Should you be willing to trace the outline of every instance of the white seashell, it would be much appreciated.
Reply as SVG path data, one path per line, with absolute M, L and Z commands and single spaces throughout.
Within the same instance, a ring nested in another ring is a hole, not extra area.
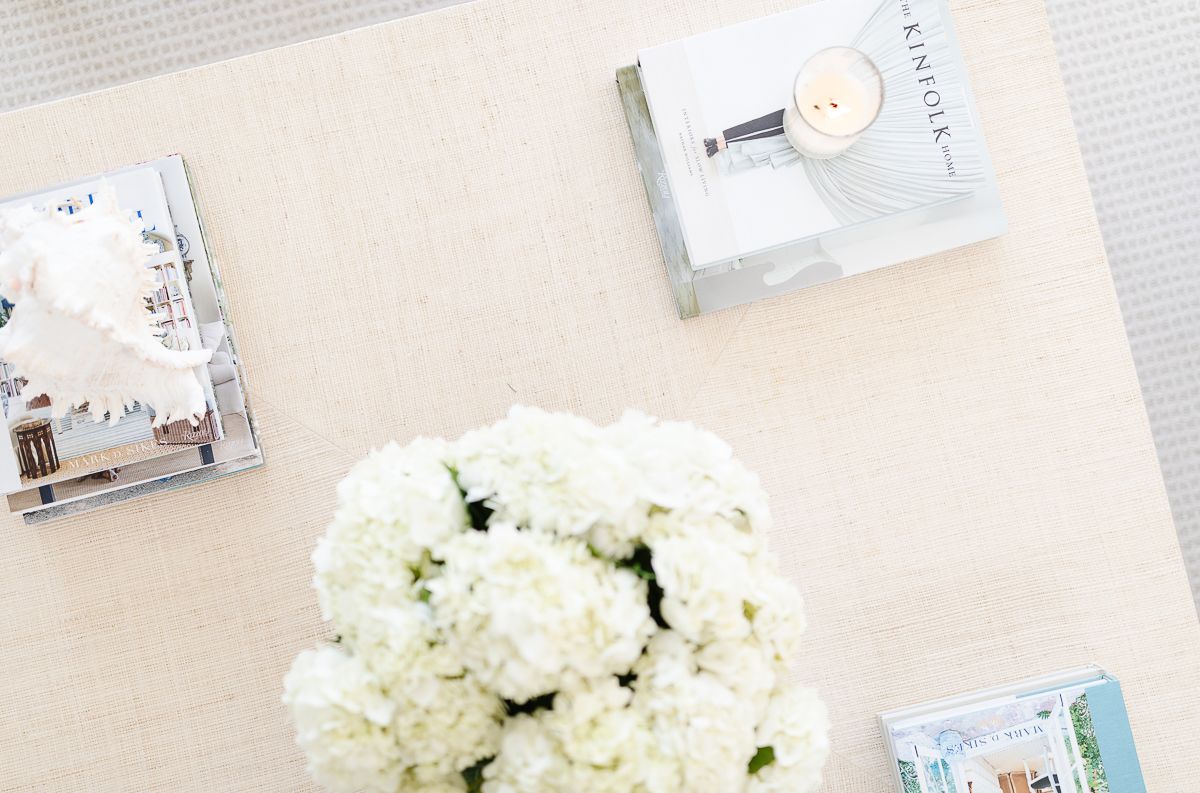
M 140 225 L 119 207 L 114 190 L 106 188 L 96 194 L 94 203 L 73 214 L 22 207 L 0 213 L 0 293 L 16 305 L 6 326 L 0 330 L 0 358 L 12 364 L 17 374 L 29 380 L 24 393 L 49 395 L 55 416 L 86 403 L 97 422 L 107 413 L 114 424 L 136 400 L 155 408 L 157 425 L 185 418 L 194 423 L 206 412 L 204 392 L 193 368 L 208 362 L 212 351 L 177 352 L 164 347 L 156 334 L 157 327 L 145 301 L 157 285 L 146 261 L 157 250 L 143 241 Z

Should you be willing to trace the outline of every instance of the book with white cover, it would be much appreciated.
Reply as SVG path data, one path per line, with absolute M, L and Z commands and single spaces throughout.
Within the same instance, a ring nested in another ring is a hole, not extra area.
M 153 299 L 172 321 L 171 343 L 213 350 L 210 362 L 197 370 L 211 409 L 197 428 L 182 420 L 151 431 L 148 416 L 127 414 L 115 427 L 74 421 L 66 434 L 85 430 L 96 436 L 89 442 L 101 448 L 88 459 L 67 456 L 73 442 L 56 426 L 55 442 L 63 445 L 58 472 L 31 480 L 29 486 L 8 495 L 9 509 L 31 524 L 84 513 L 102 507 L 190 485 L 203 483 L 262 465 L 263 455 L 220 275 L 208 247 L 185 164 L 181 155 L 172 155 L 51 190 L 87 199 L 87 187 L 104 181 L 116 188 L 123 206 L 136 207 L 147 229 L 147 238 L 161 246 L 178 274 Z M 19 397 L 19 379 L 0 382 L 6 412 L 28 409 Z M 130 434 L 142 434 L 131 451 L 124 443 Z M 28 203 L 35 195 L 12 200 Z
M 1093 666 L 883 714 L 880 721 L 899 793 L 1147 793 L 1119 681 L 1111 675 Z
M 135 402 L 114 425 L 95 421 L 82 405 L 56 418 L 46 396 L 24 392 L 24 378 L 7 363 L 0 360 L 0 402 L 9 431 L 0 433 L 0 492 L 10 494 L 29 489 L 47 492 L 45 488 L 176 453 L 181 445 L 196 445 L 221 439 L 222 429 L 208 366 L 194 369 L 210 412 L 203 437 L 189 442 L 169 435 L 170 426 L 157 430 L 153 427 L 154 413 L 150 406 Z M 121 207 L 144 227 L 143 238 L 159 250 L 146 260 L 159 284 L 146 308 L 155 315 L 164 346 L 180 350 L 199 350 L 202 344 L 191 293 L 184 277 L 185 268 L 160 172 L 151 166 L 139 166 L 1 201 L 0 209 L 26 205 L 72 214 L 86 207 L 102 189 L 112 188 Z M 43 441 L 53 449 L 53 464 L 25 470 L 18 463 L 15 440 L 22 427 L 46 426 L 52 436 Z M 5 323 L 11 308 L 6 302 L 1 308 Z M 178 427 L 189 422 L 172 422 Z
M 943 0 L 828 0 L 640 51 L 637 67 L 618 70 L 618 81 L 638 160 L 681 315 L 688 316 L 851 275 L 998 236 L 1007 230 L 998 190 L 948 7 Z M 814 53 L 833 46 L 849 46 L 864 52 L 881 71 L 884 98 L 879 117 L 847 151 L 831 159 L 811 159 L 792 148 L 779 120 L 791 102 L 796 74 Z

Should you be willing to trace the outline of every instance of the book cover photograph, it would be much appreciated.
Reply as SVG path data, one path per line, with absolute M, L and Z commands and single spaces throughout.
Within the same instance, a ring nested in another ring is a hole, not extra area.
M 651 114 L 662 142 L 671 192 L 677 202 L 694 268 L 698 268 L 757 253 L 843 226 L 960 197 L 982 184 L 984 174 L 976 135 L 959 74 L 952 61 L 938 2 L 931 0 L 854 0 L 797 10 L 645 50 L 638 55 Z M 806 135 L 821 103 L 832 103 L 820 117 L 833 138 L 844 138 L 866 123 L 866 131 L 842 153 L 834 140 L 823 150 Z M 846 66 L 821 62 L 837 58 L 841 48 Z M 826 56 L 820 61 L 805 68 L 818 52 Z M 855 64 L 852 51 L 868 56 Z
M 884 736 L 894 759 L 898 793 L 1146 793 L 1119 682 L 1096 667 L 998 689 L 882 716 Z
M 829 0 L 639 51 L 637 66 L 618 70 L 618 82 L 639 165 L 680 314 L 685 317 L 856 274 L 997 236 L 1007 229 L 991 162 L 974 110 L 974 98 L 945 0 Z
M 140 224 L 149 255 L 145 262 L 153 281 L 144 309 L 163 348 L 176 352 L 201 351 L 206 362 L 192 369 L 203 396 L 203 409 L 190 419 L 162 420 L 151 406 L 135 400 L 123 406 L 115 417 L 109 409 L 98 417 L 91 404 L 77 404 L 66 410 L 56 410 L 47 394 L 33 393 L 19 367 L 0 360 L 0 401 L 9 431 L 0 438 L 0 482 L 8 497 L 10 511 L 21 513 L 27 522 L 38 522 L 258 465 L 261 457 L 224 306 L 217 270 L 208 256 L 182 158 L 174 156 L 1 202 L 0 209 L 25 208 L 75 215 L 110 194 L 134 224 Z M 0 305 L 0 325 L 7 325 L 14 307 L 6 301 Z

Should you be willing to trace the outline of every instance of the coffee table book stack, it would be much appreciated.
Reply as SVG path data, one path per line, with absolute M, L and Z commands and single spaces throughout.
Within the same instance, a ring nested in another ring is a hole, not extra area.
M 30 524 L 81 513 L 113 503 L 205 481 L 260 465 L 263 459 L 219 274 L 206 246 L 199 217 L 182 157 L 177 155 L 0 201 L 0 207 L 28 205 L 72 213 L 90 204 L 101 189 L 112 188 L 122 208 L 137 216 L 144 227 L 143 239 L 157 249 L 145 264 L 154 272 L 156 287 L 147 300 L 147 311 L 153 313 L 163 345 L 173 350 L 212 350 L 211 362 L 195 369 L 208 407 L 195 425 L 185 419 L 154 426 L 154 408 L 138 402 L 129 407 L 115 424 L 93 422 L 85 405 L 56 418 L 46 395 L 29 393 L 24 380 L 13 366 L 0 359 L 0 404 L 10 431 L 0 434 L 0 491 L 7 495 L 9 509 Z M 0 326 L 7 321 L 12 307 L 6 303 L 0 307 Z
M 640 51 L 637 64 L 617 70 L 619 91 L 679 313 L 685 318 L 857 274 L 999 236 L 1006 230 L 1005 216 L 949 10 L 944 0 L 830 0 Z M 864 53 L 882 81 L 882 104 L 873 123 L 841 153 L 826 160 L 799 153 L 797 133 L 806 97 L 798 76 L 815 55 L 833 48 Z

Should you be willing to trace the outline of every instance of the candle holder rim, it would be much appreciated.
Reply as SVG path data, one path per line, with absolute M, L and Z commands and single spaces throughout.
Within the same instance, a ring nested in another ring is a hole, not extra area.
M 821 49 L 813 53 L 802 65 L 798 71 L 793 82 L 792 104 L 796 109 L 796 114 L 802 123 L 814 131 L 829 138 L 843 140 L 859 136 L 872 126 L 881 114 L 886 98 L 886 87 L 882 73 L 873 59 L 863 51 L 847 45 L 832 45 Z M 799 84 L 807 66 L 818 57 L 833 51 L 850 51 L 858 54 L 868 63 L 878 79 L 879 89 L 879 102 L 874 114 L 862 127 L 855 132 L 844 134 L 832 134 L 818 129 L 800 112 L 799 93 Z

